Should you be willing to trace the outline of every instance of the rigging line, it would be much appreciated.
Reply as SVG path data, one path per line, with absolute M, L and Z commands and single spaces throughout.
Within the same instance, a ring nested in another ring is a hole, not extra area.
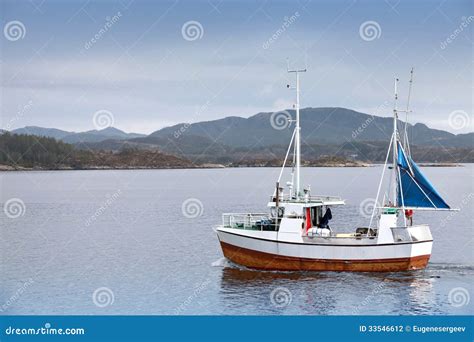
M 425 196 L 431 203 L 435 209 L 439 209 L 437 207 L 430 198 L 420 186 L 417 182 L 412 176 L 409 172 L 407 173 L 413 181 L 415 183 Z
M 297 196 L 296 191 L 297 191 L 295 187 L 294 186 L 295 167 L 296 165 L 296 138 L 293 147 L 293 155 L 292 166 L 291 181 L 291 185 L 293 190 L 295 190 L 295 199 Z M 297 129 L 295 126 L 295 137 Z M 293 196 L 293 194 L 290 195 Z
M 402 209 L 404 220 L 405 228 L 407 225 L 407 223 L 405 214 L 404 197 L 402 182 L 401 181 L 400 168 L 397 166 L 399 185 L 399 187 L 401 195 Z
M 404 150 L 403 146 L 400 146 L 401 149 L 405 157 L 405 159 L 407 162 L 408 167 L 411 174 L 414 174 L 413 169 L 411 163 L 411 158 L 410 156 L 410 160 L 408 160 L 406 151 Z
M 408 122 L 409 104 L 410 106 L 411 95 L 413 80 L 413 76 L 414 68 L 412 67 L 410 74 L 409 87 L 407 100 L 406 111 L 405 127 L 404 132 L 404 146 L 407 150 L 409 156 L 411 153 L 408 138 L 408 132 L 407 130 Z
M 286 154 L 281 170 L 278 178 L 278 182 L 280 182 L 282 176 L 287 160 L 292 144 L 296 131 L 297 130 L 294 130 L 292 135 L 288 149 L 286 153 Z
M 393 172 L 390 172 L 389 183 L 387 198 L 390 203 L 392 196 L 393 181 Z M 392 148 L 393 150 L 393 146 L 392 145 L 389 149 L 389 152 Z M 393 139 L 393 134 L 392 137 L 391 142 Z
M 390 151 L 392 147 L 393 133 L 389 144 L 389 148 L 386 156 L 382 173 L 378 187 L 376 198 L 370 220 L 369 226 L 369 230 L 371 230 L 371 227 L 378 201 L 382 184 L 386 168 L 387 168 L 387 164 L 390 152 Z

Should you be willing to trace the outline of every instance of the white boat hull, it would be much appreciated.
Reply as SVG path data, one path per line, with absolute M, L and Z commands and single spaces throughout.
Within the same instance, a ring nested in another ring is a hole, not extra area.
M 420 269 L 426 267 L 431 254 L 432 240 L 396 243 L 378 244 L 376 239 L 336 239 L 314 239 L 309 242 L 301 237 L 283 240 L 279 237 L 277 232 L 251 231 L 219 227 L 217 233 L 225 257 L 238 264 L 257 269 L 276 270 L 297 270 L 336 271 L 387 272 Z

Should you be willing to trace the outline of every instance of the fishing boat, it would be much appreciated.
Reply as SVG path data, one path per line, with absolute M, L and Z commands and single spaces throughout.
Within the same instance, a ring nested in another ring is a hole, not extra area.
M 332 217 L 331 208 L 345 205 L 345 200 L 335 196 L 312 195 L 310 186 L 302 187 L 300 173 L 301 164 L 300 121 L 300 74 L 306 72 L 306 69 L 287 70 L 295 75 L 296 85 L 288 88 L 296 90 L 295 117 L 295 126 L 274 191 L 267 205 L 269 213 L 223 213 L 222 222 L 216 230 L 224 256 L 232 262 L 253 269 L 291 271 L 340 271 L 387 272 L 423 269 L 427 266 L 432 251 L 433 239 L 429 226 L 425 224 L 413 224 L 413 216 L 416 211 L 425 210 L 452 210 L 424 175 L 411 157 L 406 122 L 403 129 L 399 131 L 399 113 L 404 112 L 408 115 L 411 89 L 413 81 L 413 69 L 411 73 L 406 110 L 397 109 L 399 79 L 395 79 L 395 90 L 393 116 L 393 129 L 370 220 L 367 227 L 356 227 L 351 234 L 334 231 L 329 224 Z M 286 183 L 286 187 L 280 186 L 283 172 L 287 164 L 290 151 L 293 151 L 290 180 Z M 382 185 L 387 189 L 381 193 Z

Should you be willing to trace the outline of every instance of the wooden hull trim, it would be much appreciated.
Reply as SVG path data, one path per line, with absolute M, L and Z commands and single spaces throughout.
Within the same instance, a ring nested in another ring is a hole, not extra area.
M 366 272 L 385 272 L 404 271 L 422 269 L 426 267 L 431 255 L 422 255 L 413 257 L 399 258 L 374 259 L 368 260 L 365 259 L 359 260 L 317 259 L 294 257 L 272 254 L 236 246 L 220 241 L 224 256 L 233 262 L 250 268 L 264 270 L 297 271 L 343 271 Z

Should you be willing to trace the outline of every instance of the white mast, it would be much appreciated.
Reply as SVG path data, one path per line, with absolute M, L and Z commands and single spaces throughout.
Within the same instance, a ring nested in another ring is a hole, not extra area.
M 296 182 L 295 189 L 295 196 L 298 200 L 300 196 L 300 174 L 301 156 L 301 152 L 300 129 L 301 131 L 300 122 L 300 116 L 299 111 L 300 107 L 299 100 L 300 93 L 299 82 L 299 73 L 306 72 L 306 69 L 298 69 L 290 70 L 288 67 L 288 73 L 296 73 L 296 102 L 295 107 L 296 112 L 295 143 L 296 167 L 295 184 Z M 287 87 L 291 89 L 295 89 L 293 88 Z
M 394 92 L 394 106 L 393 113 L 394 111 L 393 130 L 393 149 L 392 153 L 393 157 L 393 173 L 394 179 L 393 198 L 392 202 L 394 206 L 398 206 L 397 199 L 397 186 L 398 178 L 397 155 L 397 129 L 398 111 L 397 107 L 398 93 L 398 83 L 399 79 L 395 77 Z

